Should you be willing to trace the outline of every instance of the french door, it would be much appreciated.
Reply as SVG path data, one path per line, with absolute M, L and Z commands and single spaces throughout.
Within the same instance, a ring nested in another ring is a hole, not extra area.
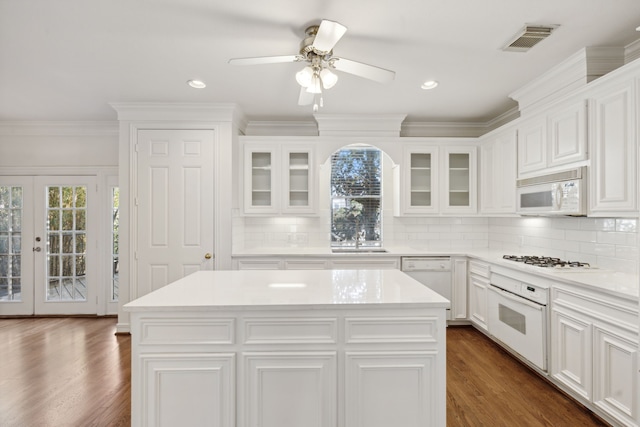
M 0 315 L 97 314 L 97 234 L 98 227 L 96 178 L 91 176 L 40 176 L 36 177 L 0 177 Z

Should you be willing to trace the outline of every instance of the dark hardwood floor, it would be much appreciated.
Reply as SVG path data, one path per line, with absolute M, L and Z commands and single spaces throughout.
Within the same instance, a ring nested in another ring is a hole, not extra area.
M 447 331 L 447 427 L 489 426 L 494 427 L 575 427 L 608 426 L 588 410 L 563 394 L 511 356 L 485 336 L 471 327 L 449 327 Z
M 115 336 L 116 318 L 25 318 L 19 319 L 0 319 L 0 426 L 10 427 L 130 426 L 130 336 Z
M 112 318 L 41 318 L 37 319 L 0 319 L 0 427 L 128 426 L 130 421 L 130 336 L 114 335 L 116 320 Z M 492 426 L 525 427 L 532 426 L 575 427 L 602 426 L 606 425 L 523 366 L 480 333 L 469 327 L 452 327 L 447 330 L 448 348 L 447 415 L 449 427 Z

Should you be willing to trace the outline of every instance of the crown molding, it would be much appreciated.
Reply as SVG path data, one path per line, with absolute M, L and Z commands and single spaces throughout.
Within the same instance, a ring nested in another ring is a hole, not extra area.
M 353 114 L 327 115 L 325 114 L 314 114 L 314 118 L 318 124 L 318 135 L 323 136 L 400 136 L 401 126 L 407 114 L 381 115 Z
M 211 122 L 246 122 L 237 104 L 227 103 L 108 103 L 117 112 L 119 121 L 188 121 Z
M 318 136 L 318 124 L 314 121 L 250 121 L 245 128 L 243 134 L 249 136 Z
M 0 124 L 0 135 L 5 136 L 117 136 L 119 129 L 117 121 L 2 121 Z
M 639 58 L 640 58 L 640 39 L 637 40 L 625 46 L 625 64 L 629 63 Z
M 560 98 L 577 89 L 584 86 L 591 81 L 608 73 L 624 64 L 625 49 L 621 47 L 585 47 L 559 64 L 521 88 L 508 96 L 518 102 L 521 113 L 528 110 Z

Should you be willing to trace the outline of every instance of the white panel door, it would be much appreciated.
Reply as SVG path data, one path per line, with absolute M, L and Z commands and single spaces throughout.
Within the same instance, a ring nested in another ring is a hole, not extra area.
M 132 298 L 141 296 L 196 271 L 213 268 L 214 226 L 214 149 L 215 134 L 213 130 L 140 130 L 138 134 L 137 153 L 137 187 L 135 195 L 137 217 L 135 223 L 137 227 L 137 239 L 135 251 L 137 274 L 137 293 L 133 285 Z

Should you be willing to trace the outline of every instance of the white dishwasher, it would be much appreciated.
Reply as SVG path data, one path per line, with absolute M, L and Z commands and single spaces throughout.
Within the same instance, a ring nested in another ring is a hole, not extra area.
M 451 302 L 452 292 L 451 262 L 450 257 L 401 257 L 401 270 L 405 273 L 442 296 Z M 446 316 L 447 320 L 451 320 L 451 309 L 447 308 Z

